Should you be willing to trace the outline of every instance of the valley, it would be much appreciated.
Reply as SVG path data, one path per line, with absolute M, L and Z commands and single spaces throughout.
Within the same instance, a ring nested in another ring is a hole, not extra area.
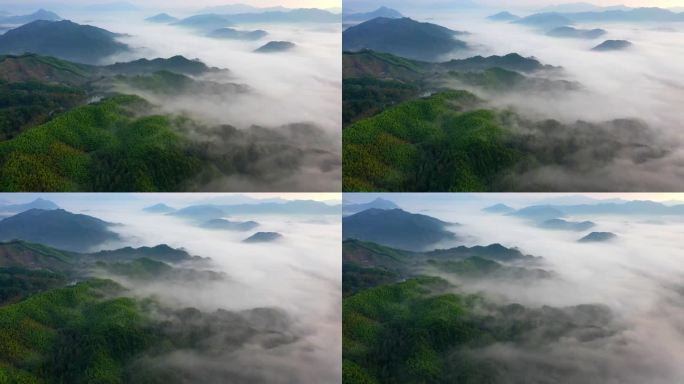
M 345 194 L 345 206 L 367 208 L 358 212 L 346 214 L 343 223 L 343 383 L 510 383 L 579 382 L 666 383 L 682 375 L 678 357 L 667 358 L 665 351 L 677 351 L 684 343 L 681 327 L 681 279 L 684 275 L 679 258 L 678 231 L 682 228 L 681 201 L 637 201 L 624 194 L 594 196 L 563 194 L 375 194 Z M 444 227 L 430 226 L 428 222 L 452 223 L 446 228 L 453 236 L 443 237 Z M 398 209 L 413 220 L 397 220 Z M 567 222 L 567 226 L 540 224 L 548 221 Z M 370 214 L 373 218 L 373 227 L 363 227 Z
M 682 147 L 678 129 L 681 121 L 666 100 L 682 97 L 680 86 L 673 85 L 681 74 L 677 68 L 659 63 L 667 51 L 680 58 L 675 37 L 680 35 L 680 13 L 663 9 L 636 8 L 575 13 L 547 11 L 517 17 L 518 12 L 493 13 L 487 6 L 414 6 L 389 1 L 376 11 L 346 14 L 343 36 L 343 187 L 345 192 L 459 192 L 678 191 L 681 184 L 668 177 L 649 176 L 649 169 L 666 167 L 673 175 L 681 173 L 676 160 Z M 655 23 L 670 26 L 670 35 L 649 28 Z M 659 46 L 650 43 L 662 38 Z
M 6 18 L 2 23 L 11 27 L 0 36 L 0 175 L 3 191 L 109 191 L 146 192 L 259 190 L 306 191 L 335 190 L 341 173 L 337 111 L 341 108 L 332 98 L 336 90 L 339 49 L 332 49 L 336 15 L 322 10 L 283 9 L 276 16 L 253 8 L 253 12 L 216 16 L 214 23 L 226 27 L 244 24 L 245 28 L 263 27 L 265 30 L 233 30 L 237 35 L 204 33 L 206 13 L 198 16 L 195 26 L 201 29 L 185 28 L 186 21 L 193 18 L 144 20 L 151 16 L 137 13 L 132 24 L 100 11 L 63 11 L 71 20 L 48 10 Z M 308 95 L 295 90 L 293 81 L 286 85 L 286 76 L 300 76 L 305 67 L 315 65 L 319 72 L 314 79 L 304 79 Z M 301 27 L 304 31 L 298 44 L 284 40 Z M 155 36 L 172 36 L 179 44 L 169 45 Z M 263 44 L 270 58 L 254 54 Z M 318 185 L 302 184 L 315 173 Z M 276 105 L 284 100 L 291 100 L 298 105 Z M 255 109 L 270 109 L 268 114 L 254 113 Z M 285 69 L 284 60 L 298 63 Z M 37 170 L 30 175 L 23 169 Z
M 54 195 L 5 195 L 19 204 L 1 204 L 0 239 L 0 381 L 9 383 L 108 382 L 150 383 L 221 382 L 285 383 L 313 378 L 323 382 L 338 381 L 341 374 L 339 300 L 340 269 L 333 266 L 339 263 L 339 206 L 314 200 L 274 199 L 236 195 L 221 195 L 217 200 L 197 194 L 176 195 L 91 194 L 75 199 L 66 194 L 49 201 Z M 247 227 L 208 228 L 196 221 L 143 209 L 164 203 L 184 209 L 202 205 L 216 207 L 213 222 L 229 215 L 255 218 Z M 242 240 L 277 232 L 282 233 L 277 241 L 248 244 Z

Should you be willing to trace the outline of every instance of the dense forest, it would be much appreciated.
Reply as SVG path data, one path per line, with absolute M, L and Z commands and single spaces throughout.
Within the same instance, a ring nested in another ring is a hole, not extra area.
M 120 283 L 98 277 L 104 275 L 131 282 L 148 283 L 184 284 L 226 279 L 224 273 L 206 270 L 209 260 L 191 256 L 184 251 L 163 245 L 152 248 L 131 248 L 87 254 L 63 251 L 38 244 L 19 241 L 0 244 L 0 382 L 30 384 L 59 383 L 184 383 L 199 375 L 193 368 L 175 364 L 170 356 L 179 351 L 212 358 L 227 351 L 236 351 L 246 345 L 270 348 L 295 342 L 298 338 L 286 313 L 276 308 L 261 308 L 234 312 L 223 310 L 204 312 L 194 308 L 172 307 L 153 298 L 142 298 Z M 241 383 L 256 377 L 249 372 L 234 375 Z M 192 265 L 203 266 L 202 270 L 193 269 Z
M 563 79 L 561 68 L 545 65 L 534 59 L 511 54 L 505 56 L 475 57 L 445 62 L 423 62 L 368 50 L 343 53 L 343 190 L 350 192 L 379 191 L 429 191 L 452 192 L 485 191 L 546 191 L 559 189 L 559 183 L 552 177 L 544 178 L 544 168 L 549 175 L 558 170 L 578 177 L 624 161 L 640 163 L 662 159 L 671 152 L 669 145 L 661 140 L 648 125 L 637 119 L 621 119 L 593 123 L 582 121 L 572 123 L 529 117 L 516 109 L 495 107 L 491 100 L 506 94 L 533 94 L 551 98 L 583 88 L 581 84 Z M 586 180 L 587 185 L 593 185 L 593 180 Z M 576 185 L 564 188 L 582 188 Z
M 184 97 L 212 97 L 222 99 L 252 92 L 249 86 L 216 79 L 226 77 L 227 70 L 210 67 L 199 61 L 177 56 L 166 59 L 144 59 L 104 66 L 78 64 L 52 57 L 33 54 L 0 56 L 0 188 L 6 191 L 184 191 L 208 188 L 224 190 L 228 187 L 224 179 L 234 177 L 249 183 L 271 183 L 274 179 L 296 174 L 309 163 L 326 170 L 340 165 L 339 153 L 333 137 L 315 124 L 300 123 L 273 127 L 252 126 L 247 129 L 202 120 L 198 114 L 184 111 L 170 112 L 160 105 Z
M 349 239 L 343 245 L 343 384 L 396 383 L 524 383 L 547 377 L 551 380 L 563 378 L 563 370 L 549 365 L 543 375 L 532 368 L 529 376 L 512 373 L 523 371 L 529 362 L 490 355 L 486 352 L 494 345 L 506 345 L 521 351 L 541 350 L 561 340 L 577 339 L 589 343 L 613 335 L 618 329 L 608 308 L 600 305 L 584 305 L 560 308 L 551 307 L 531 308 L 512 302 L 505 302 L 487 295 L 467 293 L 461 285 L 479 282 L 515 279 L 528 284 L 538 279 L 552 278 L 553 274 L 538 268 L 539 259 L 497 245 L 417 253 L 394 249 L 372 243 Z

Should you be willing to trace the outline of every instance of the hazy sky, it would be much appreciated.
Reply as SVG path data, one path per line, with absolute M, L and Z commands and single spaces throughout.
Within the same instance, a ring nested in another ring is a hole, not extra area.
M 493 8 L 504 9 L 514 9 L 525 8 L 538 9 L 554 5 L 577 3 L 581 2 L 593 4 L 599 6 L 608 6 L 623 5 L 633 7 L 684 7 L 684 0 L 590 0 L 586 1 L 580 0 L 474 0 L 422 0 L 418 2 L 415 0 L 344 0 L 344 7 L 356 10 L 381 5 L 393 6 L 402 9 L 427 8 L 438 5 L 456 5 L 460 3 L 473 3 Z
M 677 7 L 684 6 L 684 0 L 591 0 L 585 2 L 601 6 L 625 5 L 632 7 Z M 569 3 L 580 2 L 580 0 L 575 1 L 571 0 L 567 1 L 531 0 L 481 0 L 478 2 L 494 6 L 509 6 L 513 7 L 523 5 L 548 6 Z
M 264 200 L 268 201 L 272 199 L 293 200 L 313 200 L 333 204 L 341 202 L 341 193 L 246 193 L 242 194 L 234 193 L 0 193 L 0 211 L 2 205 L 27 203 L 38 198 L 50 200 L 66 209 L 80 208 L 85 200 L 96 205 L 98 204 L 124 206 L 128 208 L 139 208 L 163 202 L 177 207 L 181 207 L 192 204 L 240 204 L 245 203 L 250 199 Z
M 282 6 L 290 8 L 325 8 L 340 7 L 342 0 L 241 0 L 237 1 L 215 0 L 193 0 L 191 3 L 186 0 L 128 0 L 128 2 L 142 8 L 157 7 L 179 8 L 184 7 L 200 8 L 204 6 L 213 6 L 231 4 L 245 4 L 260 7 Z M 110 1 L 104 0 L 100 1 L 84 0 L 69 0 L 68 2 L 64 0 L 23 0 L 19 2 L 23 5 L 34 4 L 41 6 L 48 6 L 51 4 L 60 5 L 64 4 L 75 5 L 89 5 L 107 3 L 117 3 L 122 1 Z M 15 4 L 19 3 L 17 0 L 0 0 L 0 7 L 4 4 Z
M 465 205 L 471 205 L 477 208 L 504 202 L 515 205 L 519 208 L 527 205 L 546 204 L 578 204 L 591 203 L 594 198 L 593 204 L 603 200 L 607 202 L 619 201 L 632 201 L 647 200 L 668 203 L 679 203 L 684 202 L 684 194 L 680 193 L 550 193 L 461 193 L 457 194 L 451 193 L 344 193 L 343 198 L 346 203 L 365 203 L 380 198 L 393 201 L 403 207 L 417 207 L 430 204 L 441 204 L 459 202 Z

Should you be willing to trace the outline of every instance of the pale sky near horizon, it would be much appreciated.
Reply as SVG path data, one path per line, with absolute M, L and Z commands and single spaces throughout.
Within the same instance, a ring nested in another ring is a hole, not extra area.
M 561 1 L 555 0 L 479 0 L 478 2 L 489 5 L 496 6 L 514 6 L 527 5 L 546 6 L 563 4 L 581 2 L 591 3 L 600 6 L 606 6 L 623 5 L 633 7 L 684 7 L 684 0 L 592 0 L 588 1 L 576 0 Z
M 667 8 L 680 7 L 684 7 L 684 0 L 420 0 L 420 2 L 413 0 L 373 0 L 369 2 L 375 5 L 381 3 L 391 7 L 392 6 L 410 8 L 430 7 L 430 5 L 449 4 L 456 4 L 460 1 L 465 2 L 473 2 L 485 6 L 495 8 L 509 8 L 513 9 L 522 8 L 543 8 L 548 6 L 565 4 L 582 3 L 588 3 L 600 6 L 608 6 L 623 5 L 633 7 L 663 7 Z M 364 0 L 344 0 L 349 7 L 361 8 Z
M 187 7 L 191 8 L 217 6 L 231 4 L 244 4 L 259 7 L 263 7 L 282 6 L 290 8 L 328 8 L 341 7 L 342 0 L 238 0 L 234 1 L 218 0 L 194 0 L 190 2 L 187 0 L 127 0 L 126 2 L 133 4 L 140 7 L 165 7 L 176 8 Z M 46 5 L 53 3 L 57 5 L 65 4 L 74 5 L 87 5 L 117 3 L 123 1 L 111 0 L 101 0 L 97 1 L 89 0 L 26 0 L 19 1 L 15 0 L 0 0 L 0 7 L 3 4 L 15 4 L 20 3 L 23 5 L 35 4 Z

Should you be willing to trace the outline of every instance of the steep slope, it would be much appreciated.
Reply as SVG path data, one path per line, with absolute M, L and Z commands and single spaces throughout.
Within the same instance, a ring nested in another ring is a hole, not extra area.
M 460 33 L 435 24 L 418 22 L 408 18 L 395 19 L 385 18 L 377 18 L 352 27 L 343 32 L 343 49 L 347 51 L 359 51 L 365 49 L 389 53 L 414 60 L 435 61 L 440 57 L 457 50 L 467 49 L 466 43 L 455 38 Z
M 16 54 L 33 53 L 52 56 L 67 60 L 89 64 L 95 64 L 112 55 L 123 52 L 128 51 L 129 47 L 115 40 L 119 35 L 103 29 L 87 25 L 81 25 L 68 21 L 48 21 L 38 20 L 9 31 L 0 37 L 0 53 L 9 54 Z
M 391 54 L 367 50 L 362 50 L 358 52 L 343 52 L 343 79 L 372 77 L 379 79 L 388 79 L 406 81 L 413 81 L 418 79 L 424 75 L 424 71 L 430 65 L 427 63 L 411 60 L 399 57 Z
M 179 136 L 168 117 L 161 116 L 135 117 L 134 111 L 141 111 L 150 106 L 143 100 L 133 96 L 117 96 L 102 101 L 73 109 L 40 126 L 28 130 L 11 140 L 0 143 L 0 184 L 5 191 L 63 191 L 122 190 L 131 191 L 178 190 L 186 180 L 197 173 L 200 161 L 187 140 Z M 25 169 L 33 169 L 28 174 Z
M 45 269 L 53 271 L 66 271 L 72 268 L 77 260 L 77 255 L 73 253 L 56 249 L 39 244 L 18 240 L 13 240 L 5 243 L 0 243 L 0 267 L 5 268 L 10 267 L 32 269 L 36 270 Z
M 120 237 L 111 230 L 112 224 L 87 215 L 75 214 L 62 210 L 44 210 L 32 209 L 4 219 L 0 223 L 0 241 L 4 241 L 17 239 L 46 245 L 60 249 L 72 251 L 84 251 L 108 241 L 116 240 Z
M 42 56 L 35 54 L 24 54 L 19 56 L 11 55 L 6 55 L 0 56 L 0 79 L 9 83 L 36 82 L 75 86 L 79 86 L 89 81 L 95 71 L 95 67 L 70 62 L 47 56 Z
M 343 186 L 345 191 L 485 191 L 497 180 L 497 174 L 518 161 L 521 155 L 507 143 L 508 134 L 500 125 L 497 115 L 491 110 L 475 110 L 481 101 L 474 95 L 463 91 L 451 91 L 400 104 L 372 117 L 358 121 L 347 127 L 343 133 Z
M 440 242 L 455 239 L 457 235 L 447 230 L 450 224 L 429 216 L 411 213 L 398 209 L 388 210 L 370 209 L 350 216 L 343 218 L 343 238 L 374 242 L 384 245 L 405 250 L 418 251 L 424 250 Z

